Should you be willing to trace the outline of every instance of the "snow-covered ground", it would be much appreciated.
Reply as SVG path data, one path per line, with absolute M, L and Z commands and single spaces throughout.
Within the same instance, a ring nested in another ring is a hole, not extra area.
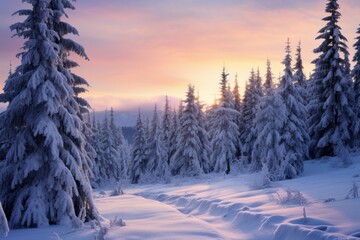
M 112 221 L 116 216 L 125 220 L 126 226 L 116 226 L 110 227 L 107 220 L 103 220 L 103 225 L 109 228 L 106 238 L 110 240 L 121 239 L 250 239 L 302 240 L 333 239 L 360 239 L 360 198 L 346 198 L 354 183 L 360 186 L 360 157 L 353 157 L 354 164 L 346 168 L 338 168 L 338 158 L 327 158 L 315 161 L 309 161 L 305 163 L 305 173 L 300 177 L 295 179 L 273 183 L 270 188 L 255 189 L 258 176 L 251 174 L 240 174 L 236 176 L 212 175 L 206 175 L 195 178 L 175 179 L 169 184 L 129 185 L 124 187 L 125 195 L 113 197 L 108 196 L 110 191 L 105 191 L 106 195 L 95 192 L 97 206 L 103 217 Z M 66 239 L 93 240 L 97 230 L 91 228 L 89 223 L 82 228 L 74 230 L 66 226 L 54 226 L 38 229 L 12 230 L 6 239 L 13 240 Z

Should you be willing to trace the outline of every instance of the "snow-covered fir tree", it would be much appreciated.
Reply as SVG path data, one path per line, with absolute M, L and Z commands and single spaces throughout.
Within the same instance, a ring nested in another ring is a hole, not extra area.
M 196 176 L 204 172 L 201 166 L 201 155 L 203 150 L 201 142 L 198 135 L 199 131 L 198 110 L 197 105 L 195 99 L 194 91 L 194 87 L 190 86 L 188 88 L 186 101 L 184 99 L 185 106 L 183 106 L 180 117 L 180 122 L 178 134 L 177 146 L 177 150 L 171 159 L 170 164 L 171 170 L 173 175 L 190 176 Z
M 169 161 L 169 166 L 170 164 L 170 160 L 175 153 L 176 152 L 178 135 L 179 122 L 179 118 L 177 113 L 175 109 L 174 109 L 172 113 L 171 123 L 170 128 L 170 138 L 169 153 L 169 157 L 168 155 Z
M 356 37 L 356 41 L 354 45 L 355 50 L 355 54 L 353 58 L 354 65 L 353 69 L 351 73 L 353 80 L 354 84 L 355 100 L 355 110 L 356 117 L 355 126 L 354 126 L 356 134 L 358 140 L 359 139 L 360 133 L 360 120 L 359 122 L 360 116 L 360 25 L 357 31 L 358 36 Z M 360 141 L 357 142 L 357 147 L 359 147 L 359 145 Z
M 100 150 L 98 153 L 97 164 L 96 162 L 98 171 L 96 176 L 96 180 L 99 185 L 113 184 L 119 181 L 122 177 L 122 166 L 120 160 L 119 162 L 120 157 L 117 144 L 115 138 L 114 132 L 112 131 L 108 116 L 108 112 L 106 110 L 104 120 L 101 125 L 100 136 Z
M 170 139 L 171 137 L 171 112 L 169 104 L 168 96 L 166 96 L 165 101 L 164 111 L 162 121 L 162 127 L 161 129 L 162 139 L 164 143 L 164 147 L 168 157 L 167 160 L 168 164 L 170 163 L 171 149 L 171 145 L 172 143 Z
M 148 181 L 160 180 L 165 181 L 169 181 L 171 175 L 169 165 L 167 161 L 168 157 L 166 148 L 163 140 L 160 123 L 159 119 L 156 104 L 155 106 L 153 116 L 150 127 L 150 137 L 148 141 L 148 151 L 147 156 L 148 160 L 147 165 Z
M 241 98 L 239 90 L 238 81 L 238 76 L 236 73 L 235 78 L 235 83 L 233 91 L 233 93 L 234 101 L 233 99 L 234 105 L 234 109 L 238 111 L 240 114 L 241 108 Z
M 242 106 L 240 92 L 239 94 L 238 77 L 236 73 L 235 78 L 235 84 L 234 88 L 232 92 L 233 94 L 233 98 L 234 108 L 237 113 L 235 117 L 236 124 L 238 125 L 238 142 L 236 146 L 237 151 L 236 154 L 237 158 L 240 158 L 242 149 L 240 148 L 242 147 L 240 135 L 241 123 L 242 125 L 241 118 L 241 112 Z
M 203 111 L 204 106 L 200 101 L 199 95 L 196 99 L 197 114 L 197 118 L 199 123 L 198 132 L 198 136 L 201 144 L 201 148 L 204 149 L 201 151 L 200 162 L 201 168 L 203 169 L 204 173 L 209 173 L 212 169 L 212 165 L 210 161 L 210 157 L 211 147 L 210 138 L 209 134 L 206 129 L 206 117 Z
M 98 187 L 97 177 L 98 175 L 98 167 L 97 163 L 99 162 L 100 152 L 100 131 L 99 124 L 96 120 L 95 114 L 94 110 L 91 115 L 89 113 L 88 116 L 89 116 L 88 120 L 88 124 L 91 130 L 91 134 L 87 141 L 89 142 L 89 143 L 92 147 L 94 151 L 94 155 L 92 157 L 93 162 L 92 169 L 92 173 L 91 182 L 93 187 Z
M 135 128 L 135 132 L 134 141 L 132 148 L 132 159 L 130 167 L 130 174 L 129 172 L 131 183 L 135 184 L 139 183 L 146 172 L 147 161 L 146 146 L 147 146 L 145 130 L 142 122 L 140 110 L 139 111 L 139 112 Z
M 308 100 L 307 99 L 307 92 L 306 94 L 307 86 L 307 80 L 305 75 L 303 71 L 304 67 L 303 68 L 302 54 L 301 43 L 300 41 L 296 49 L 296 56 L 294 68 L 294 76 L 295 86 L 297 87 L 303 101 L 302 103 L 305 105 L 307 105 Z
M 227 88 L 228 82 L 227 78 L 228 74 L 226 73 L 224 68 L 221 77 L 220 86 L 220 90 L 221 96 L 219 104 L 217 108 L 213 110 L 213 125 L 210 131 L 212 152 L 211 157 L 211 161 L 214 165 L 214 172 L 224 172 L 228 175 L 230 173 L 232 164 L 237 161 L 237 147 L 239 142 L 238 129 L 237 121 L 238 113 L 234 108 L 231 91 Z
M 110 121 L 109 125 L 110 131 L 111 132 L 114 143 L 114 147 L 115 147 L 118 153 L 118 160 L 120 168 L 120 175 L 121 179 L 126 179 L 127 177 L 128 165 L 130 161 L 130 157 L 129 146 L 124 136 L 121 128 L 117 126 L 116 127 L 115 121 L 114 112 L 113 108 L 111 108 L 110 113 Z
M 282 133 L 286 120 L 286 108 L 280 96 L 274 89 L 270 65 L 269 59 L 267 62 L 267 71 L 264 86 L 264 96 L 261 97 L 257 109 L 255 120 L 255 128 L 253 129 L 254 133 L 257 137 L 254 143 L 254 146 L 252 152 L 252 156 L 251 171 L 263 171 L 266 179 L 274 181 L 286 178 L 285 177 L 285 171 L 287 164 L 284 157 L 286 153 L 285 147 L 282 141 Z
M 328 0 L 325 11 L 330 14 L 322 19 L 327 23 L 324 27 L 320 29 L 318 39 L 322 39 L 320 46 L 313 51 L 319 55 L 313 62 L 316 66 L 312 78 L 310 93 L 311 97 L 309 105 L 309 127 L 311 140 L 310 145 L 310 152 L 312 157 L 319 157 L 326 156 L 341 155 L 353 146 L 354 138 L 354 131 L 352 126 L 355 121 L 355 116 L 353 108 L 354 104 L 354 93 L 351 80 L 348 76 L 348 69 L 349 63 L 345 60 L 349 57 L 346 43 L 346 39 L 342 34 L 338 22 L 341 15 L 338 10 L 339 6 L 337 0 Z
M 251 158 L 252 148 L 256 137 L 251 130 L 254 128 L 254 122 L 256 111 L 256 106 L 259 102 L 259 100 L 262 94 L 260 78 L 258 78 L 252 69 L 251 74 L 246 86 L 242 107 L 241 115 L 240 136 L 240 140 L 243 145 L 242 149 L 242 153 L 247 159 L 247 164 L 251 162 Z
M 5 158 L 0 164 L 0 181 L 1 191 L 0 196 L 5 212 L 9 218 L 9 224 L 14 227 L 35 227 L 72 221 L 74 225 L 79 226 L 84 215 L 89 219 L 97 218 L 98 214 L 92 199 L 92 192 L 89 179 L 91 161 L 85 148 L 86 139 L 83 133 L 85 122 L 79 117 L 81 113 L 81 107 L 75 96 L 69 70 L 64 64 L 60 49 L 58 29 L 52 26 L 56 13 L 65 16 L 64 8 L 62 12 L 54 12 L 49 0 L 30 0 L 24 1 L 33 5 L 31 9 L 17 11 L 18 15 L 27 17 L 25 21 L 14 24 L 10 27 L 16 35 L 25 39 L 23 50 L 19 55 L 22 64 L 15 69 L 16 76 L 9 78 L 6 82 L 0 98 L 1 102 L 8 103 L 7 109 L 0 116 L 1 135 L 6 137 L 11 145 L 8 150 Z M 71 51 L 82 56 L 79 44 L 74 46 Z M 67 7 L 73 8 L 71 2 L 64 0 Z
M 292 178 L 303 172 L 303 162 L 307 156 L 308 152 L 308 146 L 309 138 L 307 130 L 306 118 L 307 114 L 305 105 L 303 103 L 303 99 L 301 93 L 294 83 L 295 79 L 292 72 L 291 61 L 291 54 L 290 43 L 288 39 L 285 51 L 286 53 L 283 61 L 284 67 L 284 74 L 281 79 L 278 91 L 285 105 L 286 120 L 284 128 L 282 130 L 282 142 L 284 145 L 286 152 L 284 156 L 285 160 L 288 164 L 286 167 L 284 175 L 287 178 Z

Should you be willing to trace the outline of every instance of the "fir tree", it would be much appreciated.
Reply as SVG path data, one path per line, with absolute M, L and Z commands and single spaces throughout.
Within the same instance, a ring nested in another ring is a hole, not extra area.
M 267 174 L 266 178 L 270 180 L 278 180 L 286 178 L 284 175 L 286 164 L 284 156 L 286 153 L 284 145 L 282 142 L 282 131 L 285 125 L 286 117 L 286 107 L 281 98 L 274 90 L 274 89 L 269 59 L 267 62 L 267 70 L 266 79 L 264 85 L 265 92 L 263 97 L 260 98 L 260 101 L 257 107 L 258 111 L 256 112 L 254 133 L 257 137 L 254 143 L 254 147 L 252 151 L 252 158 L 251 169 L 254 171 L 259 171 L 261 170 Z
M 127 174 L 130 155 L 129 153 L 128 144 L 123 134 L 122 129 L 115 125 L 114 112 L 113 108 L 111 108 L 110 113 L 110 121 L 109 126 L 111 134 L 113 139 L 114 147 L 116 150 L 118 154 L 118 159 L 117 159 L 120 169 L 120 176 L 123 180 L 127 178 Z
M 240 113 L 241 109 L 241 97 L 239 91 L 238 80 L 238 76 L 236 73 L 235 80 L 235 85 L 233 90 L 234 102 L 234 109 Z
M 194 89 L 191 85 L 188 88 L 186 101 L 184 101 L 185 105 L 181 112 L 180 119 L 180 123 L 178 135 L 178 142 L 177 150 L 173 156 L 170 163 L 171 170 L 173 175 L 190 176 L 196 176 L 204 172 L 201 167 L 201 153 L 203 150 L 201 147 L 202 145 L 198 135 L 199 129 L 199 123 L 197 118 L 198 114 L 198 109 L 196 105 L 194 93 Z
M 10 77 L 6 82 L 0 100 L 8 104 L 7 110 L 0 115 L 1 135 L 9 139 L 11 145 L 7 152 L 5 159 L 0 163 L 0 185 L 2 190 L 0 196 L 5 212 L 9 218 L 10 225 L 14 227 L 35 227 L 61 223 L 70 219 L 77 227 L 86 213 L 86 219 L 96 218 L 98 214 L 92 199 L 92 192 L 88 176 L 91 170 L 91 162 L 85 148 L 86 139 L 83 133 L 85 122 L 79 117 L 81 113 L 80 105 L 74 97 L 75 93 L 71 82 L 68 77 L 71 73 L 64 65 L 63 59 L 60 55 L 62 46 L 58 43 L 59 35 L 51 23 L 55 22 L 55 13 L 47 0 L 27 0 L 33 7 L 29 10 L 19 10 L 16 14 L 26 16 L 26 20 L 10 26 L 16 35 L 25 39 L 24 51 L 18 54 L 21 59 L 21 65 L 16 68 L 14 77 Z M 76 47 L 73 51 L 81 56 L 81 52 Z M 66 1 L 67 6 L 72 6 L 70 1 Z M 66 14 L 62 12 L 57 14 Z
M 202 104 L 201 103 L 199 98 L 198 96 L 196 100 L 197 114 L 197 118 L 199 123 L 198 130 L 198 135 L 201 145 L 200 147 L 203 149 L 200 153 L 201 153 L 200 158 L 200 163 L 202 170 L 203 168 L 204 173 L 208 173 L 212 170 L 212 166 L 210 161 L 210 157 L 209 155 L 211 151 L 211 147 L 210 138 L 209 134 L 206 129 L 206 117 L 202 109 L 203 109 L 204 105 Z
M 168 159 L 166 159 L 168 164 L 170 163 L 170 159 L 171 151 L 170 153 L 171 145 L 170 139 L 171 131 L 171 111 L 170 109 L 168 97 L 166 96 L 165 100 L 165 104 L 163 117 L 162 122 L 162 139 L 164 143 L 164 147 L 166 152 L 167 152 Z
M 261 91 L 261 79 L 256 76 L 254 70 L 252 70 L 249 80 L 246 86 L 241 115 L 240 135 L 240 139 L 243 144 L 242 151 L 243 155 L 247 157 L 247 163 L 251 163 L 251 159 L 252 147 L 256 137 L 251 130 L 254 128 L 254 122 L 256 111 L 256 106 L 259 102 L 259 100 L 262 94 Z
M 220 102 L 218 106 L 213 112 L 214 117 L 213 122 L 213 127 L 210 131 L 212 148 L 211 160 L 214 165 L 214 172 L 224 172 L 228 175 L 230 173 L 232 164 L 237 161 L 237 147 L 239 142 L 238 133 L 238 125 L 236 124 L 237 116 L 237 112 L 234 108 L 234 105 L 232 99 L 232 95 L 230 89 L 226 87 L 228 83 L 227 82 L 227 75 L 224 69 L 221 75 L 220 87 L 221 95 Z
M 305 90 L 307 86 L 306 81 L 306 77 L 303 71 L 304 68 L 303 65 L 302 57 L 301 52 L 302 52 L 301 47 L 301 42 L 299 42 L 299 43 L 296 50 L 296 59 L 294 67 L 294 77 L 296 85 L 300 87 Z
M 234 109 L 236 112 L 235 121 L 238 127 L 237 133 L 238 137 L 238 141 L 236 145 L 236 154 L 237 158 L 240 158 L 241 154 L 241 148 L 242 146 L 240 136 L 240 131 L 242 123 L 241 120 L 241 110 L 242 106 L 240 92 L 239 94 L 238 77 L 236 73 L 235 80 L 235 85 L 233 91 L 233 95 Z
M 291 62 L 291 53 L 289 39 L 285 48 L 286 54 L 283 63 L 285 67 L 284 70 L 284 74 L 281 79 L 279 86 L 279 93 L 285 105 L 286 120 L 284 128 L 282 131 L 282 141 L 286 150 L 285 159 L 287 164 L 284 174 L 285 178 L 292 178 L 303 172 L 303 161 L 307 155 L 308 144 L 309 138 L 307 130 L 306 117 L 306 108 L 303 103 L 303 100 L 298 88 L 294 84 L 294 77 L 292 73 Z
M 93 111 L 92 115 L 92 119 L 88 121 L 90 121 L 91 136 L 88 140 L 93 149 L 95 154 L 93 156 L 93 162 L 92 172 L 93 174 L 91 180 L 93 188 L 94 187 L 99 187 L 100 179 L 98 178 L 99 176 L 99 169 L 101 161 L 100 162 L 101 154 L 100 156 L 101 148 L 100 140 L 101 136 L 99 125 L 96 121 L 95 114 Z
M 352 82 L 348 75 L 349 63 L 345 60 L 349 58 L 346 43 L 346 39 L 342 34 L 338 25 L 338 21 L 341 15 L 338 11 L 339 7 L 337 0 L 328 0 L 326 11 L 330 15 L 322 19 L 327 23 L 324 28 L 320 29 L 318 39 L 324 39 L 319 47 L 313 51 L 320 56 L 313 61 L 315 67 L 310 91 L 311 97 L 309 105 L 309 111 L 310 115 L 309 119 L 311 142 L 311 153 L 312 157 L 332 156 L 342 154 L 350 147 L 352 147 L 354 140 L 353 124 L 355 119 L 355 115 L 352 106 L 354 106 L 354 94 L 352 86 Z
M 357 34 L 359 34 L 356 38 L 357 41 L 354 45 L 355 50 L 356 50 L 355 54 L 353 58 L 354 66 L 351 74 L 353 79 L 354 84 L 355 100 L 355 112 L 356 116 L 355 129 L 357 135 L 357 139 L 359 138 L 360 132 L 360 120 L 359 122 L 360 116 L 360 26 L 357 30 Z M 356 144 L 359 145 L 359 142 Z
M 131 170 L 130 175 L 131 183 L 135 184 L 139 183 L 140 180 L 141 182 L 141 178 L 146 172 L 147 161 L 146 146 L 147 145 L 144 127 L 141 118 L 140 109 L 139 112 L 137 122 L 135 128 L 135 132 L 134 141 L 132 149 L 132 157 Z
M 115 140 L 115 136 L 113 131 L 112 131 L 110 123 L 108 117 L 108 113 L 106 110 L 104 120 L 101 126 L 100 139 L 100 143 L 99 162 L 97 163 L 98 167 L 98 173 L 97 177 L 99 185 L 102 185 L 110 183 L 115 183 L 119 181 L 122 177 L 122 168 L 121 164 L 119 160 L 120 158 L 117 144 Z
M 171 123 L 170 128 L 170 136 L 169 155 L 169 166 L 170 164 L 170 160 L 175 153 L 176 152 L 178 135 L 179 122 L 179 118 L 177 113 L 175 109 L 174 108 L 172 115 Z
M 151 122 L 150 131 L 150 138 L 148 144 L 148 157 L 147 170 L 150 175 L 149 177 L 154 179 L 148 179 L 149 181 L 156 180 L 162 180 L 169 181 L 170 175 L 170 169 L 167 160 L 168 156 L 167 155 L 167 150 L 165 149 L 164 142 L 162 138 L 161 129 L 156 105 L 155 105 L 153 117 Z

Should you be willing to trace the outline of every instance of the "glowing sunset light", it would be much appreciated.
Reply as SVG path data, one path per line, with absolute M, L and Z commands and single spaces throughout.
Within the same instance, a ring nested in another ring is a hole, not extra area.
M 299 1 L 273 0 L 264 0 L 254 1 L 248 0 L 168 1 L 164 0 L 142 1 L 108 0 L 104 1 L 80 0 L 75 3 L 76 11 L 70 12 L 68 22 L 75 26 L 81 34 L 76 40 L 84 46 L 90 59 L 89 62 L 77 59 L 81 66 L 74 71 L 88 80 L 91 86 L 85 96 L 95 110 L 102 110 L 112 106 L 116 109 L 134 109 L 147 102 L 155 103 L 160 96 L 167 95 L 183 99 L 188 83 L 194 84 L 204 102 L 211 104 L 218 93 L 218 83 L 223 65 L 229 74 L 232 85 L 237 72 L 241 92 L 252 68 L 259 69 L 263 77 L 265 73 L 266 59 L 270 58 L 274 75 L 276 79 L 283 69 L 281 62 L 284 56 L 284 49 L 287 38 L 291 40 L 293 53 L 300 40 L 302 45 L 302 54 L 306 73 L 310 73 L 314 67 L 310 63 L 316 56 L 311 52 L 320 44 L 315 39 L 318 31 L 323 25 L 322 19 L 325 15 L 324 8 L 326 1 L 303 0 Z M 0 23 L 0 88 L 6 80 L 10 61 L 17 67 L 19 60 L 14 57 L 20 50 L 21 40 L 11 38 L 9 26 L 20 19 L 10 15 L 20 8 L 29 8 L 28 4 L 8 0 L 2 2 L 0 12 L 2 19 Z M 352 55 L 356 30 L 360 21 L 360 1 L 356 0 L 339 1 L 342 16 L 339 23 L 348 41 L 348 46 Z

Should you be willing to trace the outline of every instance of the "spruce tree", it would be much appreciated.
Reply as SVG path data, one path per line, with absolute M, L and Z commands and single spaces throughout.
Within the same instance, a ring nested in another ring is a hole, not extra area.
M 204 173 L 208 173 L 212 170 L 212 166 L 210 161 L 210 157 L 211 147 L 210 138 L 209 134 L 206 129 L 206 117 L 202 109 L 203 109 L 204 106 L 200 101 L 199 97 L 196 98 L 197 116 L 199 124 L 198 129 L 198 136 L 201 144 L 201 148 L 203 149 L 201 152 L 200 159 L 200 163 L 202 170 L 203 168 Z
M 170 128 L 170 136 L 169 155 L 169 164 L 170 166 L 170 161 L 172 157 L 175 153 L 176 152 L 178 135 L 179 122 L 179 118 L 177 113 L 175 109 L 174 109 L 172 113 L 171 123 Z
M 202 146 L 200 139 L 198 135 L 199 132 L 198 109 L 196 105 L 194 93 L 194 89 L 191 85 L 188 88 L 186 101 L 184 101 L 185 105 L 181 111 L 180 120 L 180 124 L 178 133 L 177 150 L 173 156 L 170 162 L 171 171 L 173 175 L 190 176 L 196 176 L 204 172 L 201 166 L 201 154 L 203 150 L 201 146 Z
M 0 186 L 2 190 L 0 196 L 6 214 L 12 227 L 36 227 L 62 223 L 68 219 L 78 226 L 85 213 L 87 219 L 97 218 L 98 214 L 92 199 L 92 192 L 89 179 L 91 161 L 85 148 L 86 140 L 83 130 L 86 126 L 84 120 L 79 117 L 81 113 L 81 107 L 76 98 L 72 83 L 68 78 L 71 74 L 64 64 L 61 54 L 58 30 L 52 26 L 56 14 L 65 14 L 64 12 L 58 13 L 54 12 L 48 0 L 28 0 L 24 2 L 32 4 L 32 9 L 20 10 L 15 13 L 26 17 L 25 21 L 14 24 L 10 27 L 16 35 L 25 39 L 23 51 L 17 55 L 21 58 L 21 65 L 16 68 L 14 77 L 10 77 L 6 82 L 0 98 L 1 102 L 8 103 L 7 109 L 0 115 L 1 135 L 6 137 L 11 145 L 8 150 L 5 158 L 0 164 Z M 71 50 L 82 56 L 80 51 L 76 48 Z M 65 1 L 70 5 L 70 1 Z
M 131 183 L 136 184 L 140 182 L 142 177 L 146 172 L 147 161 L 146 146 L 147 145 L 144 127 L 142 121 L 140 111 L 139 109 L 139 112 L 135 128 L 135 132 L 134 141 L 132 149 L 132 158 L 130 176 Z
M 267 71 L 264 86 L 264 96 L 260 98 L 260 101 L 257 107 L 258 111 L 256 112 L 254 133 L 257 137 L 254 143 L 254 146 L 252 152 L 252 156 L 251 171 L 258 171 L 262 170 L 267 176 L 263 176 L 271 181 L 280 180 L 285 178 L 284 173 L 287 164 L 284 157 L 286 153 L 284 145 L 282 141 L 282 131 L 285 125 L 286 119 L 286 108 L 280 96 L 274 89 L 269 59 L 267 62 Z
M 285 105 L 286 120 L 284 128 L 282 131 L 282 142 L 284 145 L 286 151 L 285 160 L 288 164 L 285 170 L 285 178 L 292 178 L 303 172 L 303 162 L 307 155 L 308 144 L 309 138 L 307 130 L 306 117 L 307 116 L 306 109 L 303 103 L 303 99 L 299 90 L 294 84 L 295 79 L 292 72 L 291 63 L 291 56 L 290 43 L 288 39 L 285 50 L 286 54 L 283 61 L 284 67 L 284 74 L 281 79 L 278 91 Z
M 356 117 L 355 126 L 356 138 L 359 139 L 360 131 L 360 120 L 359 122 L 360 116 L 360 26 L 357 30 L 357 34 L 359 34 L 356 38 L 356 42 L 354 45 L 355 51 L 356 49 L 355 54 L 353 58 L 354 65 L 353 69 L 351 73 L 353 80 L 354 84 L 355 100 L 355 111 Z M 356 147 L 359 147 L 359 143 L 360 141 L 359 140 L 357 144 L 358 146 Z
M 296 49 L 296 56 L 294 68 L 294 78 L 296 86 L 301 87 L 303 90 L 304 92 L 307 87 L 306 77 L 303 71 L 304 67 L 303 68 L 302 54 L 301 43 L 300 41 Z M 305 100 L 306 103 L 306 97 L 304 100 Z
M 93 156 L 93 160 L 92 175 L 91 182 L 93 187 L 99 187 L 101 180 L 99 177 L 99 169 L 101 162 L 101 149 L 100 151 L 101 146 L 100 141 L 101 135 L 99 125 L 96 121 L 95 114 L 93 111 L 90 125 L 91 133 L 92 133 L 89 139 L 88 138 L 89 143 L 92 147 L 94 149 L 95 155 Z
M 235 121 L 238 127 L 237 134 L 238 141 L 236 145 L 236 154 L 237 158 L 240 158 L 241 154 L 241 147 L 242 147 L 240 135 L 240 131 L 242 123 L 241 120 L 241 110 L 242 106 L 240 92 L 239 94 L 238 77 L 236 73 L 235 80 L 235 85 L 233 91 L 233 95 L 234 109 L 236 112 Z
M 115 135 L 111 128 L 110 122 L 108 117 L 108 113 L 106 110 L 104 120 L 101 126 L 100 139 L 100 143 L 99 162 L 97 163 L 98 167 L 98 173 L 97 178 L 100 185 L 105 185 L 110 183 L 113 184 L 119 181 L 122 177 L 122 168 L 121 164 L 119 160 L 120 158 L 117 144 L 115 140 Z
M 168 157 L 167 154 L 167 150 L 165 147 L 161 132 L 161 128 L 159 119 L 156 105 L 155 105 L 153 117 L 151 122 L 150 131 L 150 136 L 148 144 L 148 155 L 147 171 L 149 175 L 149 181 L 160 180 L 169 181 L 170 175 L 170 170 L 169 165 L 167 161 Z
M 239 91 L 238 80 L 238 76 L 236 73 L 235 78 L 235 85 L 233 91 L 234 101 L 233 99 L 234 103 L 234 109 L 240 113 L 241 109 L 241 97 Z
M 261 79 L 256 76 L 256 75 L 252 69 L 251 74 L 246 86 L 243 102 L 241 114 L 240 136 L 241 143 L 243 144 L 242 151 L 243 155 L 248 158 L 246 164 L 251 163 L 251 158 L 252 148 L 256 137 L 253 133 L 252 129 L 254 128 L 254 122 L 256 111 L 256 107 L 262 94 L 261 91 Z
M 348 57 L 348 52 L 346 43 L 346 39 L 342 34 L 338 22 L 341 15 L 338 10 L 339 6 L 337 0 L 328 0 L 325 11 L 330 14 L 322 20 L 327 23 L 324 27 L 320 29 L 318 38 L 323 40 L 319 47 L 313 52 L 320 55 L 313 61 L 315 67 L 310 91 L 311 97 L 309 107 L 310 116 L 309 117 L 309 127 L 311 140 L 310 144 L 312 157 L 316 157 L 340 155 L 346 153 L 349 148 L 353 146 L 354 138 L 353 124 L 355 120 L 355 115 L 352 106 L 354 106 L 354 94 L 352 86 L 352 82 L 348 75 L 349 68 Z
M 237 147 L 239 142 L 238 133 L 237 116 L 237 112 L 234 108 L 234 106 L 231 92 L 229 88 L 227 88 L 228 82 L 227 78 L 228 74 L 225 73 L 225 68 L 221 74 L 220 89 L 221 96 L 219 104 L 217 108 L 213 110 L 213 126 L 210 131 L 211 139 L 212 152 L 211 157 L 211 161 L 214 165 L 214 172 L 224 172 L 228 175 L 230 173 L 232 164 L 237 161 Z
M 119 165 L 120 171 L 120 175 L 121 179 L 126 179 L 127 177 L 128 165 L 130 161 L 129 159 L 130 157 L 129 149 L 127 141 L 124 136 L 121 128 L 117 126 L 116 127 L 115 121 L 114 112 L 113 108 L 111 108 L 110 113 L 110 119 L 109 126 L 112 139 L 114 145 L 114 149 L 116 149 L 118 156 L 117 160 Z
M 168 157 L 166 160 L 169 165 L 171 152 L 170 151 L 171 147 L 170 147 L 172 143 L 170 142 L 171 128 L 171 112 L 169 104 L 168 96 L 166 96 L 165 101 L 164 112 L 162 122 L 162 130 L 161 135 L 162 133 L 162 139 L 164 143 L 164 147 Z

